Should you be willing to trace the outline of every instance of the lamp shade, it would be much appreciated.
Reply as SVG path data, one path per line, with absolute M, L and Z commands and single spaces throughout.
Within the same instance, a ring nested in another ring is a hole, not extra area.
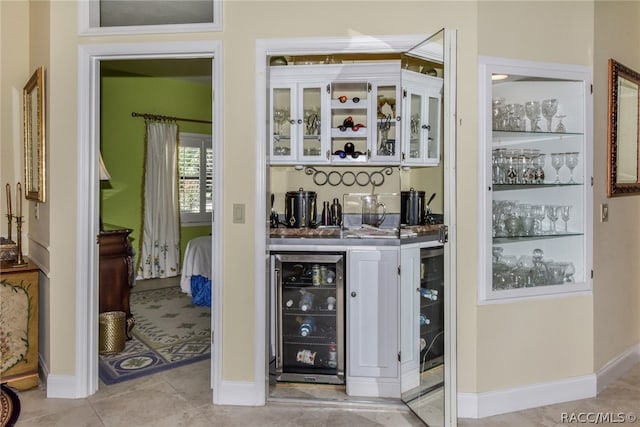
M 100 153 L 99 160 L 99 178 L 101 181 L 110 180 L 111 178 L 110 174 L 106 168 L 101 155 Z

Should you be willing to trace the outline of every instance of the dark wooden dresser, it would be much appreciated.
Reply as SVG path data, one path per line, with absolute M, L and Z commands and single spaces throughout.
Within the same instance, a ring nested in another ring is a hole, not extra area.
M 129 234 L 133 231 L 129 229 L 104 227 L 98 236 L 99 250 L 99 312 L 121 311 L 126 313 L 126 336 L 130 339 L 130 331 L 134 324 L 134 320 L 130 308 L 130 291 L 133 284 L 134 264 L 133 251 L 130 241 Z

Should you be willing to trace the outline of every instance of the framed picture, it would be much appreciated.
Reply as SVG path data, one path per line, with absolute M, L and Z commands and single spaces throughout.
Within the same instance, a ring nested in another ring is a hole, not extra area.
M 45 116 L 44 105 L 45 92 L 44 81 L 44 67 L 39 67 L 30 78 L 23 90 L 24 126 L 25 183 L 25 197 L 30 200 L 41 202 L 45 202 L 46 187 L 45 178 L 46 167 L 45 162 L 45 125 L 44 120 Z

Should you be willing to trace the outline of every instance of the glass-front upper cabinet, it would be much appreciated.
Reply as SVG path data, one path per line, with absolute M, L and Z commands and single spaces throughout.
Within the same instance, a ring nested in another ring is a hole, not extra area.
M 305 82 L 290 76 L 284 76 L 272 78 L 270 102 L 271 119 L 270 124 L 271 131 L 270 162 L 274 164 L 280 163 L 287 164 L 299 162 L 307 164 L 327 163 L 329 160 L 326 154 L 328 149 L 327 144 L 326 131 L 323 125 L 323 113 L 326 109 L 326 87 L 328 83 L 323 81 Z
M 397 79 L 394 81 L 381 81 L 372 83 L 372 100 L 375 104 L 375 107 L 370 109 L 372 116 L 369 121 L 376 124 L 372 134 L 376 136 L 372 140 L 370 162 L 387 164 L 399 162 L 400 156 L 400 143 L 401 121 L 399 105 L 396 103 L 401 100 L 399 83 Z
M 403 141 L 402 164 L 407 165 L 434 166 L 438 165 L 440 161 L 441 131 L 441 106 L 443 83 L 441 78 L 403 70 L 402 74 L 403 96 Z
M 507 60 L 498 58 L 480 57 L 480 155 L 479 180 L 482 197 L 479 226 L 484 236 L 480 240 L 481 268 L 480 300 L 494 300 L 590 290 L 592 274 L 592 137 L 591 132 L 592 114 L 591 71 L 588 67 Z

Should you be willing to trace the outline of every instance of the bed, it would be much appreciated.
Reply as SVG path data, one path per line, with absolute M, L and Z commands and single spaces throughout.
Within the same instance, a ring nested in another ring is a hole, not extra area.
M 211 269 L 212 255 L 211 236 L 202 236 L 190 240 L 187 244 L 182 265 L 182 270 L 180 284 L 182 292 L 192 296 L 195 305 L 210 305 L 211 285 Z M 209 304 L 203 304 L 203 300 L 208 300 Z M 196 292 L 192 293 L 193 288 Z M 208 298 L 204 294 L 208 294 Z

